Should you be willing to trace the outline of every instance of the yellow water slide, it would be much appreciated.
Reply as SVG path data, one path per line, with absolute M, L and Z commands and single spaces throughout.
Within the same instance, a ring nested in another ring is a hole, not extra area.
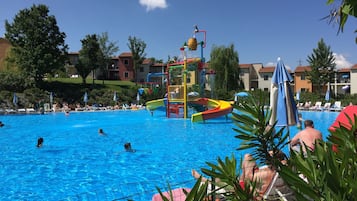
M 164 101 L 164 99 L 156 99 L 158 100 L 154 100 L 146 102 L 146 109 L 152 111 L 157 109 L 157 108 L 165 106 Z
M 194 122 L 200 122 L 204 121 L 208 119 L 216 118 L 218 117 L 227 115 L 231 113 L 233 109 L 232 105 L 229 102 L 221 100 L 216 100 L 204 98 L 201 98 L 199 101 L 202 103 L 200 104 L 206 105 L 213 108 L 202 112 L 196 113 L 191 116 L 191 121 Z
M 205 98 L 198 98 L 198 99 L 190 101 L 190 103 L 196 103 L 194 104 L 204 105 L 212 109 L 209 109 L 205 111 L 192 114 L 191 119 L 192 122 L 200 122 L 205 121 L 205 120 L 227 115 L 231 113 L 233 109 L 232 105 L 229 102 L 221 100 L 216 100 Z M 147 101 L 146 106 L 147 110 L 152 111 L 153 111 L 160 107 L 164 107 L 165 106 L 164 99 L 156 99 L 158 100 Z

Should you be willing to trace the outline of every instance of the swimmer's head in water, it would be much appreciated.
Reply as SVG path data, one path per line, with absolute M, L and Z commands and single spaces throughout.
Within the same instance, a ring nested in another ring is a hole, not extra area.
M 37 146 L 38 147 L 42 147 L 44 140 L 41 136 L 39 139 L 38 137 Z

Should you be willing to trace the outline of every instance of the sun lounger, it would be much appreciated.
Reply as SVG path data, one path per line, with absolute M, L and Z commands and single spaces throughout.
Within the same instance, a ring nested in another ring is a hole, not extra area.
M 18 108 L 18 113 L 26 113 L 26 109 L 24 108 L 20 108 L 19 110 Z
M 307 101 L 309 102 L 305 102 L 303 106 L 298 109 L 300 110 L 309 110 L 309 109 L 311 106 L 311 101 Z
M 297 106 L 298 111 L 299 110 L 303 110 L 304 108 L 304 103 L 298 103 Z
M 279 175 L 279 173 L 276 173 L 272 181 L 267 190 L 263 196 L 264 200 L 270 200 L 270 201 L 274 200 L 278 200 L 291 201 L 296 200 L 296 199 L 292 190 L 287 186 L 283 180 Z
M 325 102 L 324 109 L 325 110 L 330 110 L 331 104 L 332 103 L 328 102 L 326 104 Z
M 331 106 L 331 103 L 328 102 L 324 104 L 325 105 L 317 109 L 318 110 L 325 111 L 325 110 L 329 111 Z
M 12 109 L 6 109 L 5 112 L 6 110 L 6 114 L 15 114 L 16 112 L 16 110 Z
M 317 101 L 314 106 L 310 107 L 309 110 L 317 110 L 321 109 L 322 102 L 321 101 Z
M 36 113 L 36 110 L 33 108 L 26 108 L 26 113 Z
M 341 101 L 335 101 L 334 105 L 330 108 L 330 110 L 335 111 L 340 111 L 344 108 L 341 107 Z

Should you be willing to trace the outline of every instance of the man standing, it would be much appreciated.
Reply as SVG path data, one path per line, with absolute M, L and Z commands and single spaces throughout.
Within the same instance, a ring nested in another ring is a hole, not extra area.
M 307 147 L 308 148 L 313 151 L 315 147 L 315 141 L 318 140 L 322 140 L 322 135 L 320 131 L 314 128 L 314 124 L 312 120 L 305 120 L 304 123 L 305 129 L 296 134 L 292 139 L 290 143 L 291 147 L 295 150 L 297 150 L 296 147 L 296 145 L 298 145 L 302 146 L 304 152 L 306 152 L 306 148 Z M 305 144 L 306 147 L 302 145 Z

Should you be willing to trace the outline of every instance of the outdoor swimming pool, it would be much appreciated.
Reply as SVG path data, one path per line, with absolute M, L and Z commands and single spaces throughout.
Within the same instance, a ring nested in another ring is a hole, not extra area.
M 207 167 L 205 162 L 215 162 L 218 156 L 222 157 L 234 155 L 238 158 L 245 153 L 235 151 L 240 142 L 234 137 L 236 133 L 231 129 L 236 126 L 230 120 L 226 121 L 224 117 L 201 123 L 191 123 L 189 119 L 166 119 L 164 112 L 157 112 L 152 116 L 146 110 L 140 111 L 81 112 L 74 112 L 67 116 L 62 113 L 39 115 L 10 115 L 0 116 L 0 120 L 6 125 L 0 129 L 0 176 L 2 180 L 0 184 L 0 200 L 123 200 L 148 201 L 157 192 L 155 187 L 166 187 L 169 182 L 172 188 L 183 187 L 192 187 L 195 181 L 191 176 L 191 168 Z M 303 118 L 315 120 L 315 127 L 323 132 L 325 138 L 328 134 L 327 129 L 337 116 L 335 112 L 303 112 Z M 124 142 L 130 142 L 137 152 L 133 153 L 125 152 L 123 146 Z M 38 150 L 36 146 L 38 136 L 44 138 L 44 146 Z M 102 128 L 107 135 L 102 137 L 98 133 L 98 128 Z M 296 134 L 297 129 L 294 125 L 290 130 L 292 134 Z

